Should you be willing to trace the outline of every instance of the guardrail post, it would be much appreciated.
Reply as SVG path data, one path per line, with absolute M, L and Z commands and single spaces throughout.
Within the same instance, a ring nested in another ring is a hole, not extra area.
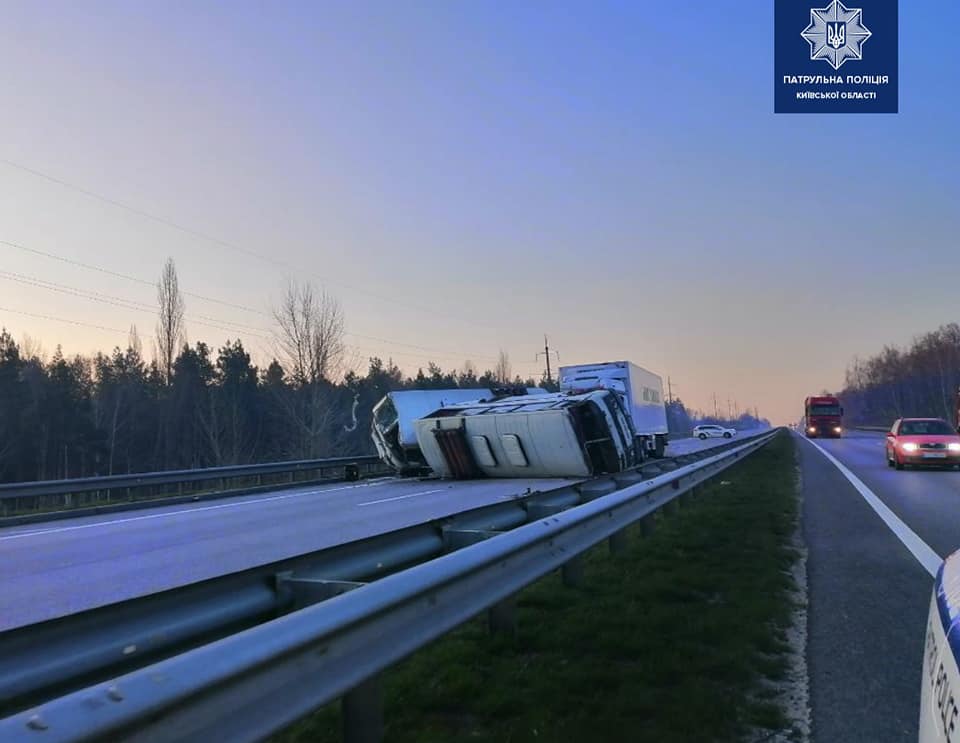
M 517 628 L 517 619 L 516 596 L 510 596 L 489 608 L 487 614 L 488 628 L 491 633 L 504 633 L 516 636 Z M 481 530 L 459 529 L 448 526 L 443 528 L 445 546 L 448 551 L 460 549 L 496 536 L 499 532 L 491 530 Z
M 299 576 L 289 570 L 276 575 L 278 591 L 289 591 L 292 601 L 291 609 L 296 610 L 337 596 L 367 584 L 363 582 L 319 578 L 306 575 Z
M 362 682 L 344 695 L 341 703 L 343 723 L 343 737 L 345 743 L 381 743 L 384 734 L 383 711 L 383 695 L 381 677 L 377 675 Z
M 562 581 L 565 586 L 570 587 L 578 587 L 583 584 L 584 576 L 584 566 L 583 557 L 579 555 L 570 559 L 561 568 Z
M 653 534 L 655 527 L 655 513 L 647 516 L 639 520 L 638 524 L 641 536 L 648 537 Z
M 680 512 L 681 508 L 681 496 L 675 496 L 665 503 L 662 508 L 663 513 L 667 515 L 674 516 Z
M 516 635 L 517 631 L 517 601 L 516 596 L 511 596 L 496 604 L 488 610 L 488 625 L 489 631 L 493 634 L 501 633 L 505 634 Z
M 608 542 L 609 551 L 611 555 L 620 555 L 626 552 L 628 548 L 628 537 L 625 529 L 622 529 L 609 537 Z

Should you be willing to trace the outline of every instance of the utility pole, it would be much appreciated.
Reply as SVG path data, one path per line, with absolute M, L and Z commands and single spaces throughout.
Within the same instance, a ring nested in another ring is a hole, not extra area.
M 672 382 L 670 377 L 668 375 L 668 404 L 672 404 L 673 400 L 672 389 Z
M 719 419 L 718 404 L 716 393 L 713 394 L 714 410 L 714 415 L 715 419 Z
M 553 383 L 551 371 L 551 352 L 549 348 L 547 335 L 544 333 L 544 352 L 538 352 L 535 356 L 535 360 L 538 360 L 540 355 L 544 355 L 546 360 L 546 380 L 549 385 Z M 559 360 L 559 355 L 557 351 L 552 351 L 557 357 L 558 362 Z

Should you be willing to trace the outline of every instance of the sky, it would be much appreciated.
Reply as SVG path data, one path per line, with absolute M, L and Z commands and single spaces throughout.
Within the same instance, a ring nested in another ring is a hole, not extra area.
M 712 411 L 714 395 L 784 424 L 800 418 L 804 396 L 841 387 L 850 361 L 960 318 L 960 144 L 960 69 L 954 51 L 960 4 L 900 3 L 900 113 L 895 115 L 775 115 L 773 111 L 773 2 L 378 2 L 237 2 L 5 2 L 0 40 L 8 61 L 0 92 L 0 326 L 66 352 L 88 354 L 123 344 L 133 323 L 149 348 L 155 322 L 156 282 L 166 257 L 174 258 L 186 299 L 188 338 L 216 346 L 240 336 L 260 365 L 271 359 L 271 313 L 290 278 L 312 282 L 342 303 L 353 358 L 389 357 L 410 374 L 431 360 L 445 367 L 492 368 L 502 348 L 518 374 L 540 376 L 544 333 L 564 364 L 629 359 L 663 376 L 689 407 Z

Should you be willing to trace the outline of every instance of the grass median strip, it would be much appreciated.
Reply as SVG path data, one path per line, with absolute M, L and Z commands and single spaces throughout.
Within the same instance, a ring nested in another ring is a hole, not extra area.
M 797 515 L 797 485 L 792 438 L 785 434 L 704 486 L 702 495 L 675 515 L 657 519 L 653 535 L 641 536 L 638 526 L 628 530 L 628 549 L 615 557 L 599 546 L 586 555 L 583 587 L 565 588 L 556 574 L 545 578 L 520 593 L 517 636 L 490 635 L 482 618 L 474 620 L 404 661 L 385 675 L 386 740 L 399 743 L 455 741 L 725 741 L 748 740 L 777 732 L 777 740 L 789 740 L 788 722 L 772 687 L 787 674 L 789 647 L 786 636 L 793 610 L 793 580 L 789 570 L 797 556 L 792 541 Z M 285 743 L 341 740 L 339 705 L 329 705 L 276 737 Z

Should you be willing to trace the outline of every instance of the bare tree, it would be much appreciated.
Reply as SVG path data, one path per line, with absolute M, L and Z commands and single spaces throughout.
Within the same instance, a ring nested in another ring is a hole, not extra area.
M 179 349 L 185 343 L 184 302 L 179 289 L 175 265 L 172 258 L 168 258 L 164 266 L 158 286 L 159 320 L 157 326 L 156 339 L 159 367 L 166 383 L 170 384 L 172 378 L 173 364 Z
M 512 375 L 512 370 L 508 354 L 501 349 L 498 358 L 494 372 L 497 381 L 502 384 L 507 384 L 511 381 Z
M 137 356 L 142 356 L 142 342 L 135 324 L 131 324 L 128 336 L 128 341 L 127 348 L 135 352 Z
M 46 364 L 47 358 L 47 354 L 40 340 L 33 337 L 24 332 L 20 346 L 20 358 L 27 360 L 39 361 Z
M 337 299 L 323 291 L 317 293 L 311 284 L 291 281 L 279 306 L 273 312 L 278 327 L 274 339 L 277 353 L 295 382 L 301 385 L 334 379 L 342 369 L 346 349 L 344 342 L 345 325 L 342 309 Z
M 299 458 L 311 458 L 330 455 L 344 445 L 344 427 L 350 428 L 338 403 L 334 382 L 343 372 L 346 356 L 344 315 L 337 299 L 323 291 L 318 292 L 312 285 L 291 280 L 288 285 L 283 299 L 273 312 L 277 327 L 274 336 L 275 351 L 294 382 L 294 389 L 282 391 L 277 400 L 291 429 L 292 448 L 289 454 Z

